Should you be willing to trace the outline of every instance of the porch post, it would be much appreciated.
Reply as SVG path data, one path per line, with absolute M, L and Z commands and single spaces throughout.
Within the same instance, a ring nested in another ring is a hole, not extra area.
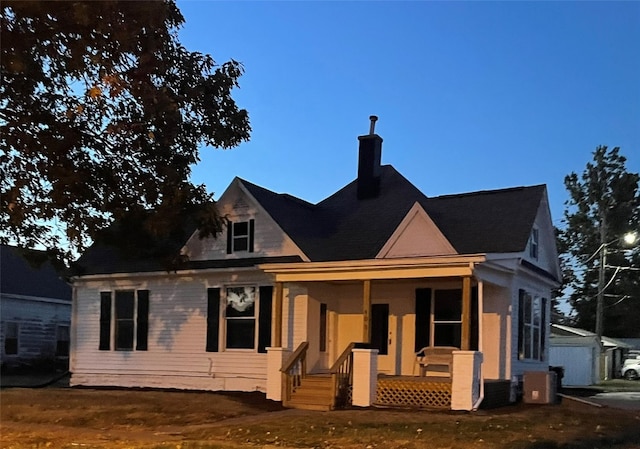
M 481 372 L 481 365 L 483 360 L 483 356 L 481 352 L 473 351 L 453 351 L 453 363 L 451 377 L 452 379 L 451 410 L 463 410 L 470 411 L 479 405 L 479 400 L 481 395 L 483 378 Z
M 283 378 L 281 370 L 284 363 L 293 352 L 287 349 L 279 347 L 267 347 L 267 373 L 266 398 L 276 401 L 283 401 L 282 392 Z
M 466 351 L 470 350 L 471 319 L 471 276 L 464 276 L 462 279 L 462 313 L 461 324 L 462 328 L 461 333 L 461 350 Z
M 363 343 L 371 343 L 371 325 L 370 321 L 371 313 L 371 280 L 364 280 L 363 285 Z
M 273 325 L 273 347 L 282 347 L 282 330 L 283 308 L 283 282 L 276 282 L 274 292 L 274 302 Z
M 352 398 L 352 405 L 360 407 L 369 407 L 376 400 L 377 378 L 378 371 L 377 366 L 378 349 L 352 349 L 353 359 L 353 375 Z

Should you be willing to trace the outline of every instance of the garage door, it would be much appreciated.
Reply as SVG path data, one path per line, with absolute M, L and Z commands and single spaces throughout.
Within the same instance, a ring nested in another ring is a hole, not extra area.
M 593 376 L 592 369 L 593 369 L 592 348 L 580 346 L 552 346 L 550 349 L 550 358 L 549 362 L 550 366 L 564 366 L 564 376 L 562 380 L 562 385 L 569 386 L 584 386 L 591 385 Z

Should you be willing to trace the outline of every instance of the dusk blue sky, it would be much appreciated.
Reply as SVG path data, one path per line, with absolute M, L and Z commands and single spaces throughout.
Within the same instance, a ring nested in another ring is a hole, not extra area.
M 242 62 L 246 71 L 233 95 L 239 106 L 248 110 L 253 130 L 250 141 L 232 150 L 203 149 L 201 163 L 193 170 L 193 181 L 206 184 L 217 200 L 235 175 L 277 192 L 285 192 L 316 203 L 356 178 L 358 135 L 368 134 L 370 114 L 380 117 L 375 131 L 384 139 L 382 161 L 393 166 L 428 196 L 540 184 L 547 184 L 554 224 L 560 225 L 567 195 L 563 180 L 571 171 L 581 174 L 597 145 L 620 146 L 630 172 L 640 172 L 640 2 L 380 2 L 376 1 L 274 2 L 181 1 L 177 3 L 187 21 L 179 37 L 188 50 L 210 53 L 219 64 L 231 58 Z

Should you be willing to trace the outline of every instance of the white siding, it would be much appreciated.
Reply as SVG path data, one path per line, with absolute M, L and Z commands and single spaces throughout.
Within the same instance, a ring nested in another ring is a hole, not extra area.
M 508 379 L 508 371 L 511 342 L 509 341 L 510 333 L 509 317 L 511 302 L 510 290 L 490 284 L 484 282 L 483 303 L 482 343 L 483 361 L 483 374 L 485 379 Z
M 398 226 L 377 256 L 377 258 L 414 257 L 419 257 L 439 255 L 451 255 L 457 253 L 450 243 L 420 205 L 416 203 Z
M 545 195 L 539 206 L 533 227 L 538 230 L 539 234 L 538 249 L 538 258 L 533 258 L 530 254 L 530 241 L 528 242 L 527 247 L 524 253 L 524 258 L 535 265 L 545 270 L 558 278 L 561 278 L 558 255 L 556 245 L 556 240 L 549 209 L 547 197 Z
M 569 386 L 586 386 L 591 385 L 596 382 L 597 376 L 597 367 L 594 360 L 594 356 L 599 354 L 593 346 L 552 346 L 550 353 L 550 366 L 562 366 L 564 369 L 564 376 L 562 380 L 562 385 Z
M 245 191 L 236 179 L 225 192 L 217 203 L 220 214 L 233 222 L 247 221 L 251 219 L 255 220 L 254 245 L 254 252 L 243 251 L 227 254 L 227 232 L 226 227 L 217 238 L 209 237 L 201 240 L 196 231 L 185 245 L 183 253 L 193 260 L 213 260 L 296 255 L 304 256 L 300 250 L 261 206 Z
M 2 295 L 0 301 L 0 352 L 1 356 L 0 361 L 9 365 L 49 360 L 55 357 L 57 337 L 56 330 L 58 325 L 70 326 L 71 303 L 62 300 L 11 295 Z M 18 323 L 18 355 L 4 355 L 6 322 Z
M 234 275 L 212 274 L 206 276 L 192 277 L 167 274 L 163 277 L 83 283 L 78 283 L 74 306 L 77 319 L 75 331 L 74 353 L 71 385 L 107 385 L 218 390 L 264 391 L 266 387 L 266 355 L 252 350 L 224 350 L 224 323 L 221 318 L 220 352 L 206 352 L 207 300 L 207 287 L 223 288 L 228 285 L 269 285 L 269 279 L 257 271 L 250 273 L 242 273 Z M 150 293 L 148 351 L 99 351 L 100 292 L 119 289 L 148 289 Z

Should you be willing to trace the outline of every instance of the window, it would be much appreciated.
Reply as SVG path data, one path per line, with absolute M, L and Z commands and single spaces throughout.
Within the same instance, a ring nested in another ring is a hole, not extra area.
M 18 348 L 19 324 L 15 322 L 8 322 L 5 324 L 4 351 L 5 355 L 18 355 Z
M 256 291 L 255 287 L 230 287 L 226 289 L 226 348 L 233 349 L 255 349 L 256 310 Z
M 207 319 L 206 352 L 218 352 L 220 338 L 223 334 L 224 349 L 256 349 L 260 353 L 266 353 L 266 348 L 271 345 L 271 326 L 273 286 L 261 286 L 257 288 L 253 286 L 236 286 L 226 288 L 224 297 L 221 302 L 221 288 L 207 288 Z
M 134 338 L 134 310 L 135 296 L 133 291 L 119 291 L 115 293 L 115 350 L 133 350 Z
M 524 360 L 545 360 L 546 301 L 547 299 L 535 296 L 524 290 L 520 290 L 519 297 L 519 310 L 518 345 L 519 351 L 518 358 Z
M 253 219 L 246 221 L 233 222 L 229 221 L 227 227 L 227 253 L 229 254 L 237 252 L 254 252 L 254 233 L 255 223 Z
M 461 347 L 462 313 L 462 291 L 458 289 L 435 291 L 433 306 L 433 338 L 434 346 L 448 346 Z
M 124 290 L 112 292 L 101 292 L 100 335 L 99 350 L 110 350 L 113 346 L 114 350 L 125 351 L 140 350 L 147 350 L 148 332 L 149 290 Z
M 539 249 L 539 233 L 538 229 L 534 228 L 533 228 L 530 236 L 529 245 L 529 256 L 532 258 L 536 260 L 538 259 Z
M 452 346 L 460 348 L 462 341 L 462 289 L 453 289 L 433 290 L 429 288 L 416 288 L 415 307 L 415 353 L 427 346 Z M 472 286 L 471 291 L 470 342 L 470 350 L 478 350 L 479 327 L 478 320 L 478 287 Z
M 56 356 L 61 357 L 69 357 L 69 347 L 70 339 L 69 326 L 61 325 L 57 326 L 56 333 Z

